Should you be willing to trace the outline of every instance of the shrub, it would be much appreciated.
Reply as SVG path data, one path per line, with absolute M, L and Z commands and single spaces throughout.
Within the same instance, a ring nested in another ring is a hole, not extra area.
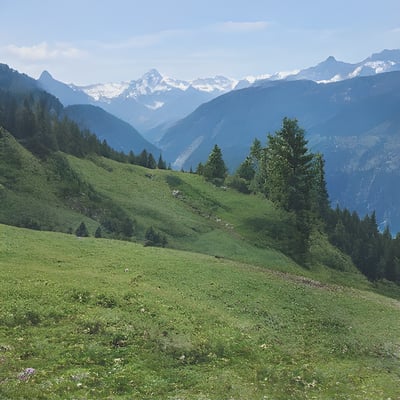
M 155 231 L 153 227 L 151 225 L 147 230 L 145 234 L 145 241 L 144 245 L 147 246 L 158 246 L 165 247 L 167 243 L 167 240 L 165 235 L 163 235 L 159 232 Z
M 75 232 L 76 236 L 81 237 L 88 237 L 89 235 L 89 233 L 86 226 L 84 222 L 81 222 L 81 223 L 78 228 L 77 228 Z
M 245 194 L 249 194 L 251 192 L 249 189 L 249 183 L 245 179 L 240 177 L 236 175 L 235 175 L 228 177 L 226 180 L 226 185 L 240 192 Z

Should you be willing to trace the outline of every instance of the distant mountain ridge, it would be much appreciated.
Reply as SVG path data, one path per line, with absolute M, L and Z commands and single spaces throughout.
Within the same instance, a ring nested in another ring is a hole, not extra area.
M 73 107 L 63 107 L 59 100 L 58 101 L 49 89 L 48 93 L 44 93 L 42 85 L 34 79 L 11 68 L 5 64 L 0 64 L 0 91 L 16 93 L 20 93 L 26 97 L 30 93 L 42 93 L 46 95 L 46 98 L 53 102 L 58 114 L 66 116 L 77 123 L 81 129 L 88 129 L 93 133 L 101 140 L 106 140 L 108 144 L 116 150 L 128 153 L 131 149 L 135 154 L 139 154 L 143 149 L 156 155 L 160 152 L 158 148 L 143 138 L 138 131 L 127 123 L 106 112 L 98 107 L 77 104 Z M 80 92 L 74 93 L 72 88 L 66 88 L 66 85 L 53 80 L 48 72 L 44 72 L 41 77 L 42 81 L 53 85 L 54 90 L 63 90 L 65 97 L 77 98 L 87 96 Z
M 141 132 L 145 132 L 162 124 L 167 124 L 182 118 L 191 112 L 201 104 L 233 89 L 238 81 L 221 76 L 199 79 L 191 81 L 178 80 L 161 75 L 156 69 L 152 69 L 138 79 L 128 82 L 97 84 L 85 86 L 77 86 L 73 84 L 66 84 L 56 80 L 47 71 L 43 72 L 38 81 L 42 88 L 48 91 L 60 99 L 65 106 L 79 104 L 90 104 L 99 106 L 131 124 Z
M 386 72 L 400 71 L 400 49 L 386 50 L 373 54 L 364 60 L 357 63 L 348 63 L 336 60 L 335 56 L 330 56 L 325 60 L 314 66 L 300 70 L 288 72 L 281 72 L 259 76 L 250 76 L 241 80 L 236 87 L 238 89 L 261 84 L 267 81 L 272 81 L 285 79 L 288 80 L 302 80 L 300 79 L 311 80 L 320 83 L 330 83 L 362 76 L 368 76 Z
M 59 98 L 64 105 L 86 104 L 97 105 L 134 126 L 149 140 L 157 144 L 164 134 L 169 126 L 188 115 L 202 104 L 230 91 L 255 86 L 263 85 L 267 82 L 279 80 L 300 80 L 304 79 L 322 83 L 334 82 L 353 78 L 359 76 L 368 76 L 380 73 L 400 70 L 400 50 L 385 50 L 375 54 L 356 64 L 338 61 L 332 56 L 315 66 L 298 71 L 286 72 L 280 72 L 258 76 L 249 76 L 240 80 L 220 76 L 205 78 L 200 78 L 188 81 L 168 77 L 161 74 L 155 69 L 151 69 L 141 77 L 127 82 L 101 83 L 84 86 L 63 83 L 53 78 L 48 72 L 44 71 L 38 81 L 42 88 Z

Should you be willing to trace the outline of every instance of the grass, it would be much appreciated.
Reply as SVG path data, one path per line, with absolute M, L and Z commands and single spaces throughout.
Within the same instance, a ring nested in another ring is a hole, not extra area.
M 274 207 L 271 203 L 260 196 L 245 195 L 229 189 L 222 189 L 204 181 L 202 177 L 192 174 L 161 170 L 149 170 L 141 167 L 123 164 L 104 159 L 96 159 L 92 162 L 68 156 L 70 164 L 83 180 L 90 182 L 94 189 L 102 195 L 111 198 L 138 222 L 138 240 L 142 240 L 144 233 L 148 226 L 153 226 L 167 235 L 169 246 L 178 249 L 208 254 L 262 266 L 268 261 L 273 263 L 278 270 L 324 279 L 337 279 L 335 271 L 332 275 L 330 270 L 333 266 L 337 271 L 338 258 L 342 272 L 341 284 L 346 282 L 350 285 L 368 286 L 367 281 L 357 272 L 350 260 L 337 253 L 324 237 L 316 232 L 311 261 L 309 269 L 301 268 L 283 253 L 291 243 L 292 222 L 287 215 Z M 180 192 L 177 196 L 172 195 L 173 190 Z
M 397 398 L 400 375 L 400 305 L 398 301 L 368 291 L 330 284 L 276 270 L 276 263 L 284 260 L 265 259 L 263 268 L 238 261 L 170 249 L 150 248 L 134 243 L 91 238 L 79 239 L 75 236 L 48 232 L 38 232 L 0 225 L 0 398 L 5 399 L 133 399 L 378 399 Z M 35 373 L 20 375 L 29 368 L 33 368 Z

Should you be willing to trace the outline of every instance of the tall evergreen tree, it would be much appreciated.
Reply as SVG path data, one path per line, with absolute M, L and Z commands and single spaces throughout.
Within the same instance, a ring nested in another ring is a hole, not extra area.
M 323 157 L 321 153 L 315 153 L 312 164 L 312 186 L 311 193 L 312 199 L 311 199 L 313 211 L 321 218 L 326 221 L 330 209 L 329 198 L 327 189 L 326 184 L 324 166 L 325 168 L 325 162 Z
M 157 165 L 157 164 L 152 153 L 150 153 L 148 154 L 147 163 L 147 168 L 152 169 L 156 169 Z
M 225 163 L 222 156 L 222 152 L 218 145 L 215 145 L 209 156 L 207 161 L 204 166 L 204 170 L 203 174 L 206 178 L 210 180 L 219 179 L 223 180 L 226 176 L 227 170 Z
M 311 228 L 311 219 L 310 215 L 311 203 L 312 175 L 312 162 L 313 156 L 308 150 L 304 132 L 298 125 L 297 120 L 292 120 L 284 117 L 282 128 L 273 135 L 268 135 L 268 142 L 266 150 L 266 192 L 269 199 L 287 211 L 294 212 L 296 219 L 297 234 L 296 259 L 301 263 L 305 262 L 308 251 Z
M 148 152 L 144 149 L 139 155 L 137 159 L 138 166 L 139 165 L 145 167 L 149 166 L 148 165 Z
M 312 171 L 312 162 L 313 156 L 308 150 L 304 132 L 298 125 L 297 120 L 292 120 L 284 117 L 282 128 L 273 135 L 268 135 L 267 156 L 267 183 L 266 181 L 268 197 L 287 211 L 292 211 L 296 212 L 304 210 L 309 210 L 311 205 Z
M 166 163 L 163 159 L 161 153 L 158 160 L 157 167 L 159 169 L 167 169 Z

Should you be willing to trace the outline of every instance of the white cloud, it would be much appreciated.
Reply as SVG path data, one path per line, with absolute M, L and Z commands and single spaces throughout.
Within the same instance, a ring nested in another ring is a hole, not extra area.
M 49 46 L 47 42 L 43 42 L 36 45 L 30 46 L 17 46 L 13 44 L 8 45 L 4 48 L 6 52 L 23 60 L 30 61 L 40 61 L 58 59 L 76 59 L 81 57 L 86 53 L 81 50 L 62 43 L 59 43 L 53 46 Z
M 215 30 L 226 33 L 238 33 L 251 32 L 260 31 L 264 30 L 269 27 L 270 24 L 266 21 L 242 22 L 238 22 L 229 21 L 225 22 L 219 23 L 215 25 Z

